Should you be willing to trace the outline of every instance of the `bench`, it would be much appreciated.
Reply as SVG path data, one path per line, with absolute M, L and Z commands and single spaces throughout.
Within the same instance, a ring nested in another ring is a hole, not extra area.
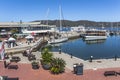
M 18 69 L 18 65 L 10 65 L 9 64 L 8 69 Z
M 117 76 L 117 73 L 114 71 L 105 71 L 104 74 L 104 76 Z
M 14 55 L 10 61 L 11 62 L 19 62 L 21 59 L 19 57 L 15 56 Z
M 117 75 L 120 75 L 120 72 L 116 72 Z
M 15 78 L 8 78 L 5 80 L 19 80 L 19 78 L 17 77 Z

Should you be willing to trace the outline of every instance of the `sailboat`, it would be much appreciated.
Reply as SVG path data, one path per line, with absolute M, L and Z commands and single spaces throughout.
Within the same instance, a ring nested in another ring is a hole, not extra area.
M 113 23 L 111 21 L 111 29 L 109 33 L 110 36 L 113 36 L 114 34 L 113 30 L 112 32 L 113 28 Z
M 69 39 L 67 37 L 59 36 L 61 37 L 55 38 L 55 37 L 54 35 L 54 39 L 50 39 L 48 42 L 49 44 L 53 44 L 60 43 L 67 41 Z M 62 27 L 61 14 L 61 10 L 62 12 L 61 7 L 60 5 L 59 9 L 60 7 L 60 27 L 59 34 L 61 35 Z

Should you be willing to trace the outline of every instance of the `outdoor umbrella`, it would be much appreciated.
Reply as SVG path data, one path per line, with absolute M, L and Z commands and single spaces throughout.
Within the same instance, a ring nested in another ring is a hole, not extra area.
M 16 39 L 11 37 L 7 40 L 10 41 L 15 41 Z

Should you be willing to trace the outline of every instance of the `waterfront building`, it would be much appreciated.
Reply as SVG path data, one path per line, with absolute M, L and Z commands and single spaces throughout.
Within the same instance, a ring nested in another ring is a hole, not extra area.
M 85 32 L 85 27 L 83 26 L 79 26 L 77 27 L 71 27 L 71 31 L 80 32 Z
M 0 30 L 4 29 L 5 30 L 8 32 L 9 32 L 13 29 L 17 29 L 18 31 L 18 33 L 25 34 L 34 34 L 32 33 L 37 34 L 41 34 L 50 32 L 54 32 L 54 29 L 57 27 L 54 25 L 48 25 L 42 24 L 39 22 L 23 22 L 19 21 L 21 22 L 0 22 Z

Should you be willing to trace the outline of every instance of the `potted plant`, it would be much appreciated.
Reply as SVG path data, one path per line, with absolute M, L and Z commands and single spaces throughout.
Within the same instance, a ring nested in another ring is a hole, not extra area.
M 51 67 L 50 71 L 55 74 L 58 74 L 64 72 L 65 68 L 64 70 L 66 63 L 62 58 L 53 58 L 51 62 Z
M 34 60 L 31 64 L 33 69 L 39 69 L 39 63 L 35 61 Z
M 50 69 L 51 65 L 52 57 L 53 59 L 53 54 L 49 52 L 49 51 L 46 47 L 42 52 L 42 60 L 41 61 L 43 62 L 41 62 L 44 69 L 48 69 L 46 70 Z

